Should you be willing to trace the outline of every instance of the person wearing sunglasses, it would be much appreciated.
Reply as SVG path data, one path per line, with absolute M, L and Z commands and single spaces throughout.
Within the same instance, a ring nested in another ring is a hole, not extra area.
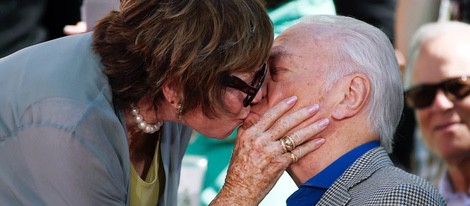
M 405 85 L 407 89 L 405 93 L 406 103 L 415 110 L 416 117 L 423 142 L 433 155 L 437 157 L 439 161 L 435 164 L 428 164 L 426 168 L 422 168 L 427 172 L 431 171 L 433 166 L 438 168 L 436 174 L 431 174 L 429 178 L 439 187 L 440 192 L 445 198 L 449 205 L 470 205 L 470 131 L 466 124 L 469 113 L 464 111 L 470 109 L 470 78 L 470 26 L 466 24 L 457 22 L 429 23 L 420 28 L 414 36 L 410 47 L 411 57 L 405 73 Z M 429 162 L 428 159 L 421 160 L 417 160 Z M 443 161 L 443 166 L 438 162 Z M 417 141 L 419 147 L 420 141 Z
M 23 49 L 0 60 L 0 205 L 176 205 L 182 158 L 193 130 L 213 138 L 222 139 L 244 123 L 253 105 L 259 102 L 263 94 L 263 83 L 268 70 L 266 63 L 273 40 L 273 28 L 265 9 L 259 0 L 228 1 L 224 0 L 131 0 L 121 2 L 119 11 L 111 11 L 99 21 L 93 32 L 69 36 Z M 315 114 L 319 108 L 318 104 L 313 104 L 285 115 L 298 99 L 293 95 L 274 107 L 254 125 L 240 128 L 225 184 L 211 205 L 257 205 L 270 189 L 288 165 L 320 146 L 322 141 L 303 143 L 307 137 L 324 129 L 316 122 L 292 131 L 299 123 Z M 296 145 L 283 146 L 281 138 L 297 133 Z

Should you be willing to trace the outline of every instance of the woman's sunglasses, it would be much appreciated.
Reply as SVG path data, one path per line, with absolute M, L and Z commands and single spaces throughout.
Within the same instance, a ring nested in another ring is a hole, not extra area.
M 245 82 L 239 78 L 230 74 L 226 74 L 222 76 L 222 83 L 224 86 L 233 88 L 239 90 L 243 92 L 247 95 L 243 102 L 244 107 L 246 107 L 250 105 L 251 104 L 262 85 L 264 81 L 267 70 L 267 67 L 265 62 L 261 67 L 261 69 L 256 73 L 254 78 L 250 85 L 249 85 Z
M 432 105 L 434 101 L 436 94 L 439 89 L 443 91 L 444 95 L 451 101 L 455 101 L 460 100 L 470 94 L 470 80 L 467 78 L 470 76 L 461 76 L 463 77 L 452 78 L 441 82 L 436 84 L 425 84 L 416 86 L 410 89 L 405 92 L 405 97 L 406 103 L 409 107 L 419 109 L 423 109 Z

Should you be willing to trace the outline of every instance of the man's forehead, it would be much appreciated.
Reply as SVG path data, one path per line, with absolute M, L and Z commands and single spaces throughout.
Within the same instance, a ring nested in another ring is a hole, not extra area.
M 275 39 L 272 49 L 272 57 L 285 56 L 301 56 L 316 54 L 319 49 L 322 50 L 326 47 L 320 40 L 310 33 L 302 33 L 300 29 L 297 29 L 285 32 Z
M 323 51 L 323 47 L 318 47 L 318 45 L 314 43 L 310 42 L 306 42 L 303 44 L 295 44 L 283 42 L 279 42 L 274 44 L 271 51 L 269 59 L 272 63 L 279 62 L 279 61 L 292 63 L 297 62 L 296 64 L 319 64 L 329 60 L 330 52 Z

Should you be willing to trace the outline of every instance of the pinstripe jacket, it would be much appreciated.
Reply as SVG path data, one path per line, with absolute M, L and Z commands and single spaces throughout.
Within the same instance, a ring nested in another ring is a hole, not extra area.
M 406 205 L 413 206 L 436 205 L 446 205 L 445 201 L 436 188 L 424 179 L 412 174 L 410 174 L 394 166 L 383 147 L 379 147 L 369 151 L 354 162 L 332 185 L 321 198 L 317 205 L 332 205 L 336 206 L 343 205 L 378 205 L 382 206 L 393 205 L 401 206 Z

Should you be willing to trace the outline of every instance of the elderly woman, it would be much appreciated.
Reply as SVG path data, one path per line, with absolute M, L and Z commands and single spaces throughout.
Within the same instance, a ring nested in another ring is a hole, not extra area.
M 256 0 L 227 1 L 223 0 L 134 0 L 122 2 L 120 12 L 114 11 L 103 18 L 92 33 L 66 37 L 27 48 L 0 60 L 0 203 L 8 205 L 175 205 L 182 158 L 191 134 L 191 128 L 210 137 L 224 138 L 243 123 L 250 111 L 250 105 L 260 100 L 268 55 L 273 39 L 272 25 L 262 5 Z M 296 103 L 296 97 L 291 97 L 274 107 L 260 120 L 240 129 L 232 161 L 224 187 L 214 201 L 213 205 L 255 205 L 263 198 L 286 167 L 317 147 L 323 141 L 301 144 L 309 137 L 321 130 L 317 122 L 291 133 L 286 132 L 316 113 L 319 105 L 313 105 L 288 115 L 283 115 Z

